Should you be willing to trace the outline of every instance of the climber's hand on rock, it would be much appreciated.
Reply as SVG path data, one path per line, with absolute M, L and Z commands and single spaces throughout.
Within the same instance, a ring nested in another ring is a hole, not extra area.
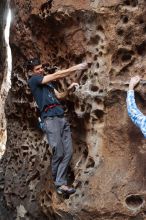
M 68 90 L 71 90 L 74 86 L 76 90 L 78 87 L 79 89 L 79 84 L 74 82 L 74 83 L 71 84 L 68 88 Z
M 133 90 L 136 85 L 138 84 L 141 79 L 141 77 L 137 75 L 137 76 L 131 78 L 129 85 L 129 90 Z
M 75 72 L 77 70 L 82 70 L 87 69 L 88 66 L 86 62 L 79 64 L 73 67 Z

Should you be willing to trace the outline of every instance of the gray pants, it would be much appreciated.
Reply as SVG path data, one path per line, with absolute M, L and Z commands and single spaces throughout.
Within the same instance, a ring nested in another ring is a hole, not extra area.
M 68 166 L 72 156 L 73 151 L 72 146 L 72 142 L 70 128 L 69 124 L 64 117 L 60 117 L 54 116 L 56 117 L 47 117 L 44 122 L 45 124 L 45 128 L 49 145 L 52 149 L 52 175 L 56 186 L 67 185 L 67 174 Z

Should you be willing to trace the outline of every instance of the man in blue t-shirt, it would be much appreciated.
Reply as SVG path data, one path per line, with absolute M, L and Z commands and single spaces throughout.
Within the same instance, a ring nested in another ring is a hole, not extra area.
M 67 172 L 70 161 L 73 153 L 72 146 L 72 142 L 70 128 L 69 124 L 66 120 L 64 116 L 64 111 L 59 100 L 62 94 L 57 91 L 53 86 L 51 82 L 68 76 L 72 74 L 77 70 L 82 70 L 87 68 L 87 63 L 79 64 L 65 70 L 59 70 L 53 74 L 49 74 L 44 76 L 44 70 L 41 63 L 39 59 L 35 58 L 28 61 L 27 69 L 32 71 L 32 75 L 28 82 L 33 95 L 39 109 L 41 115 L 41 119 L 44 121 L 48 142 L 52 149 L 52 174 L 55 184 L 57 188 L 57 192 L 60 194 L 66 193 L 69 194 L 75 193 L 75 189 L 67 185 Z M 72 88 L 76 84 L 72 84 L 68 89 Z

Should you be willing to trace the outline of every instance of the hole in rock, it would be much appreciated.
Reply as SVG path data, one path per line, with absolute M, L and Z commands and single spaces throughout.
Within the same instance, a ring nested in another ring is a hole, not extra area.
M 144 201 L 142 197 L 139 195 L 131 195 L 127 197 L 125 201 L 127 205 L 130 209 L 139 209 L 142 205 Z
M 98 56 L 99 55 L 95 55 L 94 58 L 95 62 L 97 60 Z
M 48 11 L 47 9 L 49 8 L 50 9 L 52 7 L 52 3 L 50 3 L 50 1 L 49 1 L 41 5 L 41 8 L 40 9 L 41 11 L 47 10 Z M 52 2 L 52 1 L 51 2 Z
M 96 117 L 98 119 L 103 119 L 104 113 L 104 111 L 102 110 L 97 109 L 93 111 L 93 113 Z
M 28 146 L 21 146 L 22 149 L 27 151 L 29 149 Z
M 88 63 L 88 68 L 91 68 L 92 64 L 93 63 Z
M 23 130 L 27 130 L 27 126 L 25 124 L 23 127 Z
M 138 0 L 131 0 L 131 4 L 134 8 L 135 7 L 138 5 Z
M 119 35 L 123 35 L 124 32 L 123 29 L 119 29 L 121 28 L 117 29 L 117 34 Z
M 98 76 L 98 73 L 96 72 L 95 71 L 94 76 Z
M 95 96 L 94 101 L 98 104 L 102 104 L 102 100 L 100 98 L 96 97 Z
M 127 23 L 128 21 L 128 17 L 127 16 L 123 16 L 123 23 Z
M 128 45 L 132 45 L 132 42 L 130 40 L 126 40 L 126 44 Z
M 74 59 L 76 64 L 79 64 L 83 62 L 84 55 L 83 57 L 83 55 L 79 55 L 81 56 L 75 57 L 75 59 Z
M 125 0 L 124 3 L 126 5 L 130 5 L 130 1 L 129 0 Z
M 129 0 L 125 0 L 124 3 L 126 5 L 130 5 L 130 1 Z
M 99 56 L 102 56 L 103 54 L 101 50 L 99 53 Z
M 44 156 L 44 161 L 47 161 L 48 159 L 48 157 L 46 156 Z
M 97 30 L 103 31 L 104 30 L 102 26 L 100 25 L 98 25 L 97 28 Z
M 98 35 L 94 35 L 96 36 L 91 37 L 90 41 L 92 45 L 93 44 L 98 44 L 100 40 L 100 36 Z
M 99 68 L 99 63 L 97 61 L 96 67 Z
M 75 194 L 75 198 L 78 198 L 79 196 L 79 194 Z
M 144 22 L 143 18 L 140 18 L 139 20 L 139 24 L 143 24 Z
M 126 62 L 130 61 L 132 57 L 133 53 L 134 55 L 133 51 L 129 50 L 125 48 L 120 48 L 117 52 L 117 53 L 114 58 L 114 61 L 117 61 L 115 60 L 119 58 L 121 61 Z
M 85 105 L 83 103 L 81 106 L 81 111 L 84 112 L 85 110 Z
M 91 111 L 92 105 L 91 104 L 87 104 L 86 107 L 86 112 L 89 112 Z M 85 117 L 83 118 L 87 119 L 88 118 L 88 114 L 86 113 Z
M 146 54 L 146 41 L 143 41 L 141 44 L 136 46 L 137 53 L 142 56 Z
M 93 168 L 95 164 L 95 161 L 90 157 L 88 160 L 86 167 L 87 168 Z
M 82 77 L 84 78 L 81 79 L 81 84 L 85 84 L 88 79 L 88 77 L 86 75 Z
M 85 181 L 84 185 L 88 185 L 89 183 L 88 179 L 87 181 Z
M 86 159 L 88 155 L 88 150 L 86 148 L 83 152 L 84 158 Z
M 122 55 L 121 59 L 123 60 L 121 61 L 127 61 L 131 59 L 132 55 L 127 53 L 123 55 Z
M 14 136 L 15 140 L 17 137 L 17 135 L 15 133 Z
M 143 29 L 144 33 L 146 33 L 146 27 L 145 25 Z
M 77 15 L 76 19 L 79 23 L 80 20 L 80 17 L 78 16 Z
M 98 86 L 92 85 L 91 84 L 90 90 L 94 92 L 97 92 L 99 90 Z
M 124 3 L 125 5 L 135 7 L 137 6 L 138 2 L 137 0 L 125 0 Z
M 99 93 L 103 93 L 103 89 L 101 89 L 100 88 Z
M 29 154 L 27 152 L 23 152 L 23 157 L 27 156 Z
M 40 164 L 40 167 L 43 168 L 45 167 L 44 164 Z

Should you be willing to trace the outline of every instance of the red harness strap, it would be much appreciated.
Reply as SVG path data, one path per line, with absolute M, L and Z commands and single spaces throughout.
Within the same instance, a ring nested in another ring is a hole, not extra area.
M 60 106 L 61 108 L 61 105 L 59 104 L 51 104 L 53 105 L 49 105 L 43 110 L 46 112 L 50 109 L 56 107 L 56 106 Z

